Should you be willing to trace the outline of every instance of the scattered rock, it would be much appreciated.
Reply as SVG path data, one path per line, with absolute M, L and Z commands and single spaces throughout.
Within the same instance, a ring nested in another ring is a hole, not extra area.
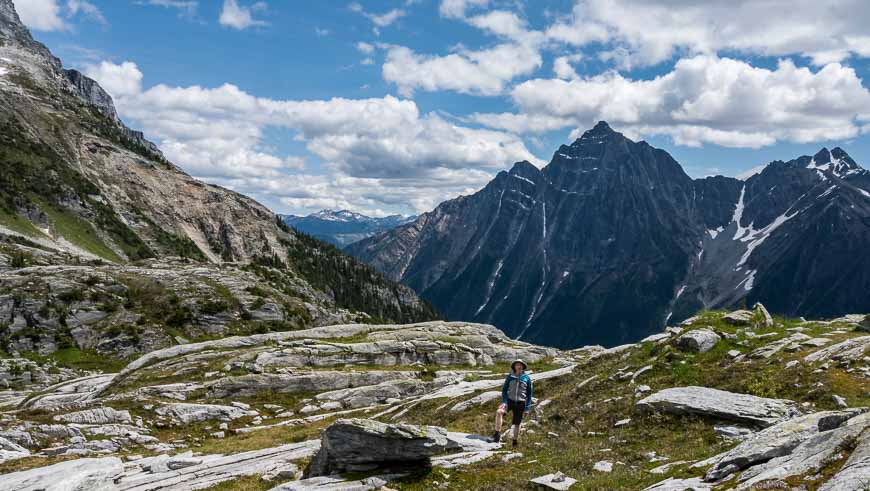
M 709 329 L 704 328 L 689 331 L 681 335 L 677 340 L 677 347 L 684 351 L 703 353 L 710 351 L 721 338 L 718 334 Z
M 847 408 L 849 407 L 847 402 L 846 399 L 838 395 L 834 394 L 833 396 L 832 394 L 832 400 L 838 408 Z
M 642 412 L 662 412 L 680 415 L 690 414 L 710 417 L 724 420 L 747 423 L 763 427 L 772 425 L 782 420 L 791 418 L 799 414 L 797 406 L 793 401 L 763 398 L 702 387 L 690 386 L 664 389 L 636 403 L 636 408 Z
M 387 424 L 365 419 L 343 419 L 335 422 L 324 431 L 321 440 L 321 449 L 312 461 L 309 470 L 311 477 L 351 471 L 367 471 L 386 465 L 404 462 L 427 462 L 434 455 L 456 448 L 456 444 L 448 439 L 446 429 L 432 426 L 417 426 L 405 424 Z
M 166 416 L 184 424 L 212 420 L 228 421 L 240 418 L 249 415 L 249 412 L 239 408 L 231 406 L 227 406 L 204 404 L 197 404 L 177 403 L 175 404 L 168 404 L 157 408 L 156 413 L 161 416 Z
M 501 398 L 501 391 L 486 391 L 468 400 L 456 404 L 449 410 L 452 412 L 462 412 L 472 407 L 487 403 Z
M 600 472 L 608 473 L 612 472 L 613 468 L 613 463 L 608 461 L 598 461 L 593 465 L 593 470 Z

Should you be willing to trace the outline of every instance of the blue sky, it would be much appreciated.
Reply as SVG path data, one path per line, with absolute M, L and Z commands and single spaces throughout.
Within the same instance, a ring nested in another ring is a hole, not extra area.
M 600 119 L 607 119 L 615 129 L 669 151 L 693 177 L 715 174 L 735 175 L 763 163 L 813 153 L 823 146 L 842 146 L 860 163 L 870 161 L 870 93 L 867 89 L 870 11 L 862 1 L 733 1 L 714 6 L 691 0 L 368 0 L 348 1 L 146 0 L 14 0 L 23 20 L 65 63 L 94 77 L 114 96 L 123 119 L 159 143 L 168 157 L 193 175 L 255 197 L 279 213 L 306 213 L 323 208 L 347 208 L 374 215 L 424 212 L 446 199 L 478 190 L 498 171 L 523 158 L 543 166 L 561 142 L 566 144 Z

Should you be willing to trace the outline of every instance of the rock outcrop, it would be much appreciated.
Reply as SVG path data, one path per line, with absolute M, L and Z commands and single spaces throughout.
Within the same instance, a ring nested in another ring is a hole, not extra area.
M 794 417 L 800 413 L 795 402 L 785 400 L 764 398 L 695 386 L 664 389 L 637 402 L 635 407 L 642 412 L 658 412 L 682 415 L 695 415 L 729 421 L 746 423 L 763 427 L 771 426 L 779 422 Z
M 393 464 L 426 462 L 433 456 L 456 448 L 455 443 L 448 439 L 446 429 L 430 426 L 425 427 L 403 424 L 386 424 L 371 420 L 350 419 L 337 421 L 325 430 L 321 439 L 321 448 L 312 461 L 309 471 L 313 477 L 351 471 L 368 471 Z

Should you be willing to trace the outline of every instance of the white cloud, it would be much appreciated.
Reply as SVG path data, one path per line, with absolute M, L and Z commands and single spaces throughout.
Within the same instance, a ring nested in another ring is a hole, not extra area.
M 399 19 L 407 15 L 406 9 L 392 9 L 382 14 L 376 14 L 366 11 L 359 2 L 354 2 L 349 5 L 350 10 L 359 13 L 371 21 L 375 26 L 373 30 L 376 35 L 380 35 L 380 28 L 387 27 L 394 23 Z M 406 3 L 406 5 L 410 5 L 412 3 Z
M 465 18 L 466 12 L 469 8 L 480 8 L 485 7 L 489 4 L 489 0 L 442 0 L 439 6 L 439 12 L 441 16 L 448 18 Z
M 239 30 L 243 30 L 251 27 L 267 25 L 265 21 L 259 20 L 254 18 L 254 13 L 267 10 L 267 3 L 260 1 L 248 6 L 242 6 L 235 0 L 225 0 L 223 6 L 219 19 L 219 23 L 224 26 Z
M 681 53 L 702 54 L 736 51 L 768 56 L 805 55 L 820 65 L 843 60 L 851 55 L 866 56 L 870 53 L 866 28 L 870 20 L 870 10 L 864 0 L 734 0 L 726 2 L 712 2 L 704 0 L 577 0 L 572 15 L 558 21 L 548 29 L 547 34 L 552 39 L 579 46 L 597 42 L 610 42 L 617 48 L 613 53 L 624 67 L 659 63 Z
M 128 61 L 118 65 L 105 61 L 98 64 L 86 65 L 84 74 L 98 81 L 103 88 L 114 98 L 135 95 L 141 91 L 141 83 L 143 75 L 136 64 Z
M 364 54 L 371 54 L 374 52 L 375 48 L 372 44 L 365 42 L 358 42 L 356 46 L 359 51 Z
M 451 123 L 436 113 L 421 113 L 415 102 L 390 96 L 369 99 L 279 100 L 255 97 L 228 83 L 217 88 L 156 86 L 141 90 L 141 73 L 132 62 L 116 65 L 105 61 L 88 72 L 116 96 L 119 112 L 159 141 L 165 154 L 192 174 L 255 196 L 273 205 L 303 207 L 331 200 L 348 206 L 335 206 L 367 211 L 383 209 L 423 212 L 444 199 L 479 188 L 498 171 L 521 159 L 537 161 L 517 136 L 502 131 L 470 128 Z M 279 156 L 262 142 L 265 128 L 287 129 L 289 138 L 301 140 L 312 158 L 319 160 L 323 175 L 305 175 L 299 156 Z
M 99 8 L 89 1 L 83 0 L 68 0 L 67 5 L 67 10 L 70 17 L 80 14 L 100 24 L 107 24 L 106 20 Z
M 23 23 L 31 29 L 42 31 L 57 31 L 64 30 L 68 27 L 61 15 L 61 9 L 56 0 L 14 0 L 15 7 Z
M 580 78 L 572 64 L 579 62 L 582 58 L 582 54 L 576 54 L 572 55 L 555 57 L 553 69 L 556 76 L 558 78 L 566 80 L 572 80 Z
M 199 4 L 198 0 L 139 0 L 136 4 L 143 5 L 158 6 L 160 7 L 176 9 L 183 15 L 193 15 L 198 8 Z
M 629 134 L 638 136 L 662 134 L 671 136 L 676 144 L 694 146 L 707 143 L 736 147 L 760 147 L 781 141 L 806 142 L 855 137 L 860 131 L 859 121 L 870 122 L 870 95 L 853 69 L 834 63 L 816 71 L 797 67 L 790 60 L 783 60 L 772 70 L 752 66 L 744 61 L 701 55 L 678 61 L 671 72 L 650 80 L 630 80 L 615 72 L 575 80 L 539 79 L 524 82 L 513 89 L 511 97 L 520 110 L 515 114 L 476 114 L 470 119 L 487 126 L 518 132 L 538 133 L 565 127 L 586 127 L 595 121 L 604 119 Z
M 542 64 L 542 59 L 537 47 L 511 43 L 506 43 L 479 51 L 460 49 L 455 53 L 443 56 L 417 54 L 408 48 L 399 46 L 388 47 L 382 73 L 384 80 L 397 84 L 400 94 L 409 96 L 417 89 L 429 91 L 450 90 L 468 94 L 487 95 L 497 95 L 503 92 L 507 83 L 517 77 L 534 73 Z
M 315 34 L 319 37 L 323 37 L 328 36 L 331 34 L 331 30 L 325 28 L 315 27 Z
M 91 2 L 86 0 L 68 0 L 64 3 L 58 0 L 13 0 L 15 8 L 24 24 L 30 29 L 40 31 L 64 31 L 70 28 L 67 20 L 80 16 L 101 24 L 108 24 L 99 8 Z

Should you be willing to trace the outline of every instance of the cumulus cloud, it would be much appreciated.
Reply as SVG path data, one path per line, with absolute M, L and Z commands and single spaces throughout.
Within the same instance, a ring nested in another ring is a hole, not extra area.
M 775 69 L 757 68 L 743 61 L 713 56 L 700 55 L 678 61 L 671 72 L 650 80 L 631 80 L 615 72 L 571 80 L 537 79 L 524 82 L 513 89 L 511 97 L 519 109 L 518 113 L 473 115 L 472 120 L 490 127 L 517 132 L 538 133 L 565 127 L 585 127 L 597 120 L 606 120 L 636 136 L 660 134 L 670 135 L 676 144 L 695 146 L 705 143 L 734 147 L 760 147 L 780 141 L 804 142 L 855 137 L 861 130 L 861 123 L 870 120 L 870 94 L 852 68 L 833 63 L 817 71 L 799 67 L 789 60 L 781 60 Z
M 141 90 L 141 83 L 143 75 L 136 64 L 128 61 L 118 64 L 104 61 L 98 64 L 87 65 L 85 68 L 86 75 L 100 82 L 101 86 L 114 97 L 124 97 L 138 94 Z
M 40 31 L 64 31 L 70 28 L 68 21 L 78 16 L 102 24 L 108 24 L 101 10 L 92 2 L 85 0 L 68 0 L 64 3 L 58 0 L 13 0 L 15 7 L 23 23 L 30 29 Z
M 160 141 L 164 154 L 193 174 L 283 206 L 306 207 L 329 200 L 362 211 L 385 209 L 423 212 L 444 199 L 479 188 L 496 172 L 519 160 L 537 161 L 517 136 L 504 131 L 460 126 L 435 113 L 421 113 L 415 102 L 390 96 L 369 99 L 281 100 L 255 97 L 230 84 L 214 88 L 156 86 L 142 90 L 141 73 L 132 62 L 115 65 L 105 61 L 87 72 L 116 97 L 120 113 Z M 306 174 L 306 165 L 299 156 L 280 156 L 262 142 L 265 128 L 287 129 L 289 137 L 303 142 L 311 157 L 319 160 L 327 172 L 321 175 Z
M 248 6 L 241 5 L 235 0 L 225 0 L 223 6 L 219 19 L 219 23 L 224 26 L 239 30 L 243 30 L 251 27 L 267 25 L 265 21 L 259 20 L 254 18 L 254 14 L 268 9 L 267 3 L 260 1 Z
M 870 13 L 864 0 L 832 0 L 821 2 L 814 0 L 735 0 L 727 2 L 711 2 L 703 0 L 577 0 L 571 14 L 553 24 L 546 32 L 550 39 L 581 46 L 596 42 L 613 44 L 615 48 L 608 54 L 624 67 L 659 63 L 682 53 L 697 54 L 711 54 L 730 50 L 768 56 L 805 55 L 818 65 L 841 61 L 852 55 L 866 57 L 870 52 L 866 27 L 870 21 Z
M 467 10 L 471 8 L 480 8 L 485 7 L 489 4 L 489 0 L 442 0 L 439 6 L 439 12 L 441 16 L 448 18 L 464 18 Z
M 491 48 L 477 51 L 461 48 L 454 53 L 443 56 L 418 54 L 406 47 L 394 46 L 388 48 L 385 62 L 382 68 L 382 74 L 384 79 L 397 85 L 401 95 L 409 96 L 416 90 L 434 91 L 441 90 L 450 90 L 462 93 L 491 96 L 503 93 L 507 83 L 519 76 L 531 74 L 542 65 L 542 56 L 536 47 L 522 44 L 504 43 Z

